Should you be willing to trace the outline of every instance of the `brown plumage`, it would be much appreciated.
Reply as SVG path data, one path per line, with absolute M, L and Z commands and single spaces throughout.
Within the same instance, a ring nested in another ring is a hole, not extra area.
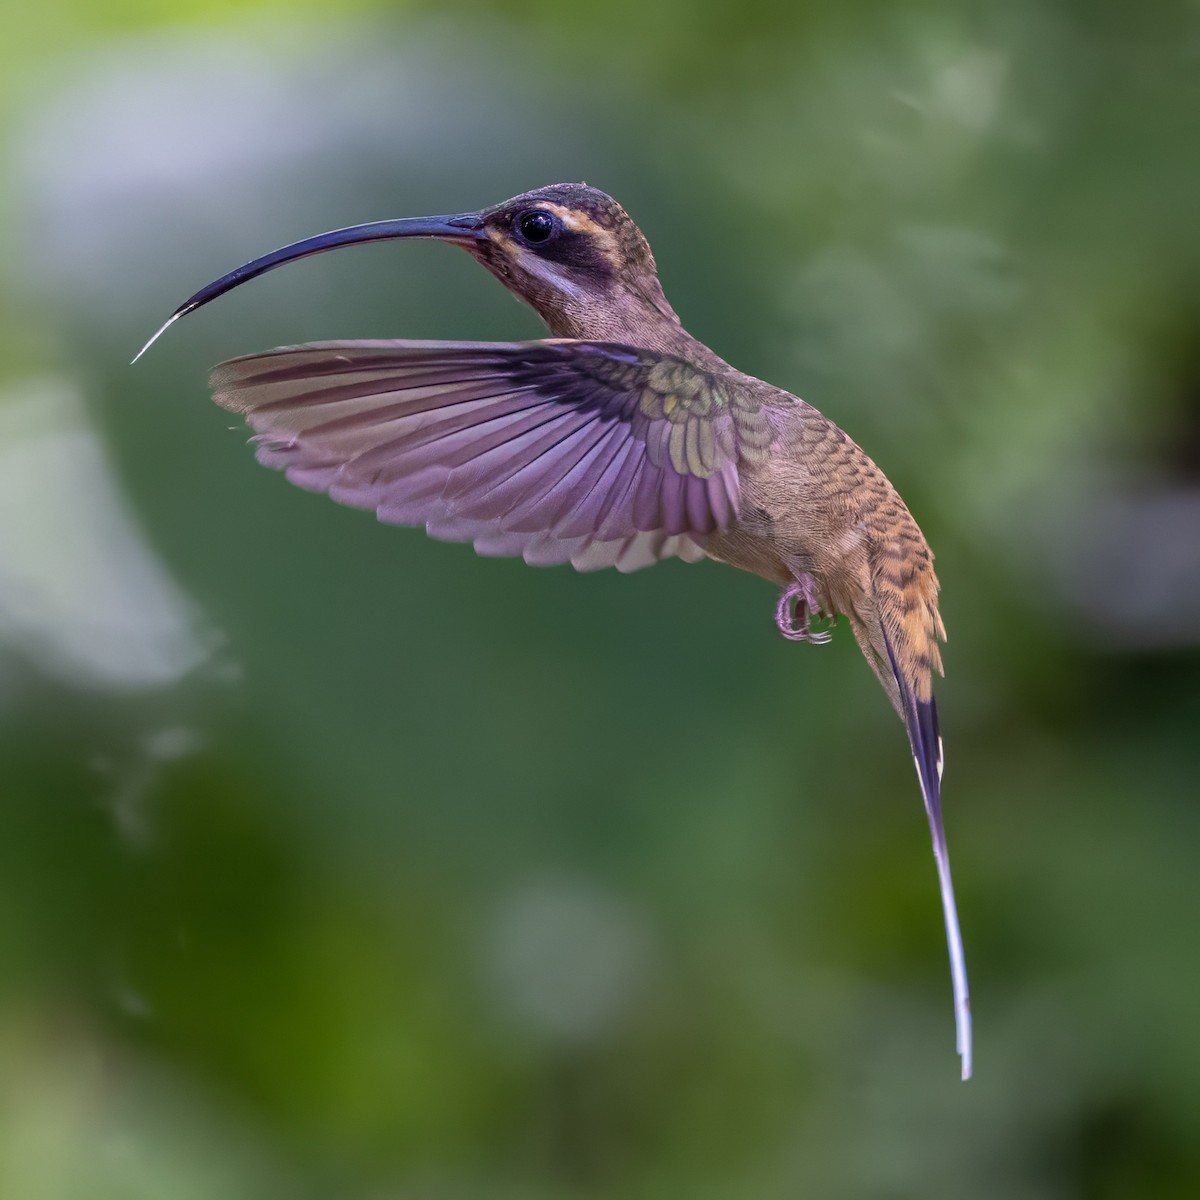
M 400 237 L 434 237 L 459 244 L 542 316 L 553 338 L 529 343 L 333 342 L 281 349 L 224 363 L 213 372 L 217 403 L 244 416 L 259 436 L 259 458 L 296 482 L 395 523 L 424 525 L 434 537 L 471 541 L 482 554 L 520 554 L 532 563 L 635 569 L 668 556 L 717 559 L 782 585 L 776 620 L 787 638 L 820 642 L 829 635 L 811 622 L 843 615 L 907 729 L 933 836 L 949 942 L 963 1078 L 972 1070 L 967 986 L 940 810 L 941 746 L 932 686 L 944 636 L 931 551 L 908 509 L 880 469 L 842 430 L 807 402 L 730 366 L 684 330 L 663 292 L 648 241 L 617 202 L 583 184 L 561 184 L 529 192 L 479 213 L 378 223 L 321 235 L 253 261 L 203 289 L 177 310 L 168 324 L 235 286 L 292 259 L 355 242 Z

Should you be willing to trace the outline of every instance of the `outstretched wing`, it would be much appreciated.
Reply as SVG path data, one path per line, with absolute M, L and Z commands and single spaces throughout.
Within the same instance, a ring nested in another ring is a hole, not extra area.
M 610 566 L 629 571 L 666 557 L 701 558 L 706 536 L 733 524 L 739 506 L 739 463 L 763 456 L 771 438 L 766 416 L 752 398 L 730 395 L 719 380 L 682 360 L 620 345 L 563 340 L 490 344 L 388 341 L 314 343 L 231 360 L 215 368 L 210 381 L 217 404 L 243 415 L 257 434 L 259 461 L 285 471 L 291 482 L 352 506 L 371 509 L 385 522 L 425 526 L 434 538 L 472 542 L 482 555 L 518 555 L 535 564 L 572 562 L 580 570 Z

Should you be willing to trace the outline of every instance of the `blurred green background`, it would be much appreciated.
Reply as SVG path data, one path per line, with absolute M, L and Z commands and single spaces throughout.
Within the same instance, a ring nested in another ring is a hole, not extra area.
M 210 0 L 50 0 L 6 16 L 0 66 L 0 1195 L 6 1200 L 718 1198 L 871 1197 L 1193 1197 L 1200 1194 L 1200 654 L 1200 25 L 1194 3 L 703 2 L 242 4 Z M 648 233 L 670 298 L 689 328 L 739 367 L 801 394 L 845 427 L 892 476 L 936 548 L 950 638 L 942 700 L 948 822 L 973 987 L 978 1077 L 958 1083 L 946 956 L 927 831 L 901 728 L 844 627 L 827 649 L 788 645 L 774 631 L 772 588 L 722 567 L 669 563 L 629 577 L 527 568 L 376 523 L 264 472 L 205 388 L 212 362 L 279 344 L 338 337 L 534 338 L 539 324 L 463 254 L 425 243 L 351 249 L 272 273 L 174 328 L 135 369 L 128 358 L 182 297 L 245 259 L 321 229 L 379 218 L 476 208 L 539 184 L 581 178 L 614 193 Z

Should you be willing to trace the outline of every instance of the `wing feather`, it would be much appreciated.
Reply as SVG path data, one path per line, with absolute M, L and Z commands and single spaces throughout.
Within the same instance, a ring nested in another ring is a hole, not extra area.
M 685 361 L 616 344 L 556 340 L 526 343 L 348 342 L 291 347 L 223 363 L 212 374 L 216 402 L 244 416 L 256 435 L 257 457 L 304 489 L 326 492 L 340 503 L 374 511 L 384 523 L 424 525 L 433 537 L 473 542 L 481 555 L 520 555 L 533 564 L 572 563 L 578 569 L 634 570 L 665 557 L 702 558 L 707 535 L 730 527 L 737 515 L 742 441 L 757 449 L 763 431 L 744 410 L 733 415 L 711 377 Z

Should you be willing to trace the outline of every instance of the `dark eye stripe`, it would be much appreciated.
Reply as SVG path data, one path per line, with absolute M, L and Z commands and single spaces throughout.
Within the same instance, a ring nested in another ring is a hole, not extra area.
M 543 257 L 561 264 L 577 275 L 588 275 L 598 280 L 611 276 L 613 272 L 613 264 L 591 236 L 586 234 L 565 232 L 541 253 Z

